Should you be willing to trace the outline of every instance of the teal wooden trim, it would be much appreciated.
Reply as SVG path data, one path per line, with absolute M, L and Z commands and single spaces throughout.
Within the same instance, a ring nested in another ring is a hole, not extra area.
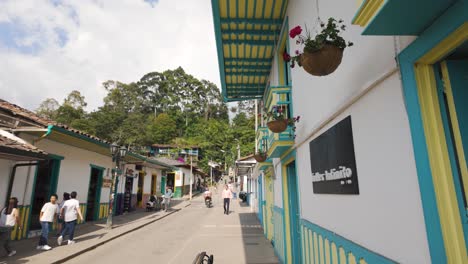
M 60 160 L 64 160 L 65 158 L 66 157 L 54 154 L 50 154 L 50 152 L 48 155 L 49 159 Z
M 255 36 L 266 37 L 275 37 L 278 33 L 278 31 L 273 29 L 263 30 L 258 30 L 254 29 L 250 30 L 232 29 L 228 29 L 230 30 L 223 30 L 222 33 L 224 35 L 229 35 L 229 37 L 232 35 L 238 35 L 236 36 L 243 35 Z
M 459 1 L 450 8 L 443 14 L 413 42 L 405 49 L 398 56 L 403 85 L 403 92 L 409 120 L 417 172 L 424 215 L 427 236 L 432 263 L 445 263 L 447 259 L 444 244 L 436 200 L 435 192 L 432 180 L 432 174 L 429 161 L 420 107 L 416 81 L 414 70 L 414 65 L 418 59 L 428 52 L 454 31 L 466 21 L 468 17 L 468 1 Z
M 98 145 L 102 147 L 109 148 L 110 145 L 109 144 L 102 141 L 99 141 L 95 139 L 91 138 L 87 136 L 76 133 L 61 127 L 55 126 L 52 125 L 51 130 L 54 131 L 71 136 L 88 142 Z
M 31 207 L 29 211 L 27 228 L 26 230 L 26 234 L 28 234 L 30 230 L 31 221 L 32 209 L 32 205 L 34 200 L 35 192 L 36 183 L 39 169 L 39 165 L 36 165 L 36 169 L 33 182 L 31 193 L 30 201 L 29 206 Z
M 280 13 L 280 14 L 282 18 L 285 14 L 286 10 L 286 3 L 289 1 L 287 0 L 283 0 Z
M 241 64 L 252 63 L 256 65 L 250 65 L 253 66 L 260 64 L 271 64 L 272 60 L 273 59 L 257 58 L 227 58 L 224 60 L 227 66 L 232 66 L 235 62 L 237 67 L 239 63 Z
M 104 167 L 93 164 L 90 164 L 90 167 L 93 168 L 104 171 L 105 170 L 107 169 Z
M 48 196 L 50 197 L 52 194 L 56 194 L 59 176 L 60 175 L 61 159 L 54 159 L 50 185 L 50 192 Z
M 249 73 L 245 72 L 226 72 L 227 77 L 228 76 L 233 76 L 231 77 L 237 76 L 241 76 L 239 75 L 250 77 L 256 77 L 258 76 L 260 78 L 267 76 L 268 72 L 266 75 L 264 71 L 260 72 Z M 238 81 L 237 79 L 237 83 L 241 83 Z M 242 87 L 245 87 L 243 84 Z M 264 51 L 266 50 L 265 48 Z
M 364 259 L 368 263 L 374 263 L 385 264 L 398 263 L 391 259 L 374 252 L 359 245 L 339 235 L 320 226 L 303 219 L 300 220 L 302 226 L 312 231 L 312 237 L 316 232 L 318 241 L 318 236 L 322 236 L 323 242 L 326 238 L 331 243 L 335 243 L 337 250 L 341 247 L 348 253 L 352 253 L 355 257 L 357 264 L 360 259 Z M 346 259 L 346 263 L 348 263 L 348 257 Z M 324 252 L 325 247 L 321 248 Z M 317 245 L 317 247 L 320 252 L 320 249 Z
M 102 186 L 103 176 L 105 169 L 106 168 L 102 167 L 92 164 L 90 164 L 90 177 L 88 185 L 88 193 L 89 191 L 89 187 L 91 183 L 93 169 L 95 169 L 99 171 L 97 186 L 96 192 L 95 195 L 95 203 L 96 203 L 100 205 L 101 203 L 101 196 Z M 93 220 L 97 220 L 99 219 L 100 207 L 99 205 L 99 209 L 98 207 L 96 211 L 96 207 L 94 210 Z M 89 197 L 89 193 L 88 195 L 87 199 Z
M 224 54 L 222 42 L 221 23 L 219 8 L 219 0 L 211 0 L 212 6 L 214 24 L 214 27 L 218 57 L 218 63 L 220 74 L 221 87 L 223 97 L 225 100 L 227 99 L 226 94 L 226 81 L 224 73 L 225 72 L 224 65 Z
M 225 66 L 226 72 L 232 73 L 236 72 L 240 72 L 240 70 L 243 70 L 245 73 L 245 70 L 253 70 L 257 71 L 268 70 L 268 72 L 271 68 L 271 66 L 269 65 L 252 65 L 242 66 L 240 69 L 238 65 L 227 65 Z M 232 71 L 232 70 L 236 70 L 237 71 Z
M 286 220 L 285 218 L 287 217 L 283 209 L 283 231 L 284 237 L 283 235 L 284 247 L 284 263 L 289 263 L 288 260 L 287 248 L 288 246 L 286 234 Z M 287 190 L 289 195 L 288 185 L 288 181 L 286 179 L 286 187 L 283 181 L 283 173 L 281 173 L 281 177 L 282 193 L 282 198 L 283 208 L 284 208 L 286 203 L 288 203 L 288 207 L 289 205 L 288 201 L 285 198 L 285 193 Z M 290 223 L 288 227 L 290 228 L 291 226 L 291 219 L 289 218 Z M 282 172 L 283 168 L 283 166 L 281 169 Z M 290 211 L 291 207 L 290 209 L 289 207 L 289 213 Z M 294 249 L 291 249 L 291 253 L 292 251 Z M 293 242 L 291 241 L 290 241 L 291 243 Z M 289 261 L 292 262 L 292 261 L 293 260 Z M 292 243 L 291 246 L 292 248 Z
M 284 209 L 274 205 L 273 208 L 273 213 L 274 211 L 273 218 L 273 227 L 274 225 L 273 240 L 275 241 L 274 246 L 275 252 L 279 258 L 282 263 L 288 263 L 287 260 L 287 252 L 285 226 L 285 218 Z M 278 220 L 282 221 L 279 225 L 278 222 L 277 224 Z M 281 230 L 279 229 L 277 228 L 281 228 Z

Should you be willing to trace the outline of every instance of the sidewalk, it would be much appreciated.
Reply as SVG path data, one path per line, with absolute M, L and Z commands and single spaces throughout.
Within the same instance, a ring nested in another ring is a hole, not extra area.
M 106 220 L 90 222 L 77 226 L 75 237 L 76 244 L 71 246 L 66 245 L 66 241 L 59 247 L 57 246 L 56 237 L 51 234 L 49 236 L 49 245 L 54 248 L 49 251 L 41 251 L 36 249 L 39 237 L 17 241 L 12 241 L 11 245 L 18 253 L 13 257 L 9 258 L 3 255 L 0 258 L 0 263 L 24 263 L 28 262 L 35 263 L 61 263 L 85 252 L 96 248 L 103 244 L 154 222 L 169 215 L 177 212 L 181 209 L 190 205 L 189 202 L 182 199 L 173 199 L 171 202 L 171 209 L 167 212 L 162 211 L 154 212 L 145 212 L 144 209 L 139 209 L 135 212 L 124 215 L 114 217 L 112 230 L 105 229 L 106 224 Z

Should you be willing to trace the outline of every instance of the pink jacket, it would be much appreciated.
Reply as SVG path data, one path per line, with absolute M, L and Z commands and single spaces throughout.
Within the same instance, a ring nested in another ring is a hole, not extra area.
M 222 192 L 222 196 L 223 200 L 225 198 L 230 198 L 231 200 L 232 196 L 232 192 L 228 189 L 229 190 L 224 189 Z

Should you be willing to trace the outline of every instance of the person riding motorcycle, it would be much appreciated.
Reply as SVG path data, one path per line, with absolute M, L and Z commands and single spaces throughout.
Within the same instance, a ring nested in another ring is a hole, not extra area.
M 212 194 L 208 187 L 206 187 L 205 190 L 204 195 L 204 199 L 207 206 L 208 207 L 212 206 L 211 205 L 212 198 Z

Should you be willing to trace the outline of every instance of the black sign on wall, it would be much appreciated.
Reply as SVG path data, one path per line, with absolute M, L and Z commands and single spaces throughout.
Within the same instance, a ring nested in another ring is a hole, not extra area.
M 359 190 L 352 131 L 351 116 L 348 116 L 337 124 L 309 143 L 312 174 L 313 192 L 319 194 L 359 194 Z

